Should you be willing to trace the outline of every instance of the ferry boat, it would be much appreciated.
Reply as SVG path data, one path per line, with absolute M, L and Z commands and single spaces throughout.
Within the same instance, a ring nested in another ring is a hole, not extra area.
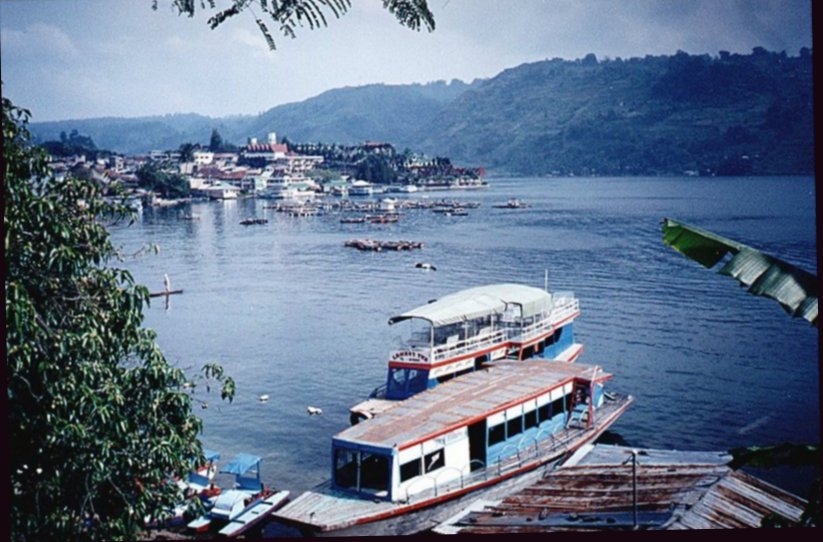
M 485 364 L 504 359 L 521 360 L 539 358 L 573 362 L 581 355 L 584 346 L 574 341 L 573 320 L 580 315 L 579 301 L 572 292 L 548 292 L 542 289 L 519 284 L 503 283 L 470 288 L 443 297 L 389 319 L 389 325 L 405 322 L 408 327 L 406 337 L 389 355 L 387 382 L 373 391 L 368 399 L 350 409 L 352 424 L 371 417 L 393 406 L 396 402 L 460 375 L 482 368 Z
M 522 362 L 508 360 L 454 379 L 399 402 L 394 408 L 342 431 L 332 438 L 331 479 L 306 492 L 272 515 L 277 520 L 299 528 L 304 534 L 326 536 L 400 535 L 421 532 L 454 515 L 476 499 L 497 499 L 534 483 L 582 445 L 591 442 L 616 421 L 634 400 L 631 396 L 606 392 L 603 384 L 612 377 L 595 366 L 555 362 Z
M 375 188 L 373 184 L 363 180 L 355 180 L 349 188 L 349 196 L 370 196 L 375 192 Z

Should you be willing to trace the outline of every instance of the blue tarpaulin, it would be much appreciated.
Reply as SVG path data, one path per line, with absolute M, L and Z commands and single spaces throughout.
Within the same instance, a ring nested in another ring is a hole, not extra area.
M 241 453 L 234 457 L 220 472 L 232 474 L 241 475 L 257 465 L 261 460 L 261 458 L 250 454 Z

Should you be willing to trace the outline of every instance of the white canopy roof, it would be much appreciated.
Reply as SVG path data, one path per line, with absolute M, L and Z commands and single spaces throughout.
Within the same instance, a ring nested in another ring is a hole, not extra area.
M 447 295 L 437 300 L 390 318 L 389 324 L 412 318 L 417 318 L 426 320 L 436 327 L 504 312 L 507 304 L 520 306 L 524 318 L 551 308 L 551 295 L 542 289 L 518 284 L 506 283 L 471 288 Z

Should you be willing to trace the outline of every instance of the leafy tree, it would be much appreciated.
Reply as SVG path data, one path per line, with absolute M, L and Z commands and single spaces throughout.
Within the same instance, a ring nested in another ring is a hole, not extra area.
M 188 183 L 185 178 L 178 174 L 165 172 L 155 163 L 150 162 L 142 166 L 137 172 L 137 176 L 139 180 L 139 186 L 158 192 L 165 198 L 185 197 L 190 194 L 190 188 Z
M 209 150 L 213 152 L 219 152 L 223 150 L 223 140 L 219 133 L 217 129 L 213 129 L 210 140 Z
M 276 50 L 275 41 L 267 25 L 273 23 L 285 37 L 296 38 L 295 30 L 298 26 L 302 27 L 307 26 L 311 29 L 327 26 L 326 14 L 330 12 L 334 17 L 339 18 L 347 12 L 351 5 L 351 0 L 235 0 L 229 8 L 218 8 L 213 0 L 208 0 L 208 7 L 204 1 L 199 2 L 200 8 L 215 13 L 207 22 L 213 30 L 228 19 L 245 12 L 251 12 L 259 29 L 271 50 Z M 435 25 L 434 17 L 429 9 L 426 0 L 383 0 L 383 6 L 403 25 L 416 31 L 424 26 L 430 31 L 434 31 Z M 192 0 L 172 0 L 172 6 L 178 13 L 193 17 L 196 11 L 198 3 Z M 159 1 L 152 0 L 152 9 L 157 10 Z M 256 10 L 261 13 L 259 17 Z
M 389 165 L 386 158 L 378 155 L 369 155 L 357 164 L 356 175 L 357 179 L 363 179 L 370 182 L 380 184 L 390 184 L 396 181 L 397 173 Z
M 192 162 L 194 159 L 194 151 L 198 149 L 200 146 L 188 142 L 180 145 L 178 150 L 180 154 L 180 162 Z
M 74 155 L 85 155 L 94 160 L 99 154 L 111 154 L 110 151 L 99 150 L 90 136 L 80 135 L 76 129 L 73 129 L 68 137 L 64 131 L 60 132 L 60 141 L 46 141 L 41 145 L 50 155 L 62 157 Z
M 4 243 L 6 264 L 5 291 L 8 427 L 7 438 L 11 478 L 10 520 L 12 540 L 109 540 L 136 539 L 146 516 L 159 517 L 182 497 L 178 488 L 168 482 L 170 476 L 183 476 L 204 459 L 198 437 L 202 423 L 192 412 L 192 398 L 184 371 L 170 366 L 155 342 L 155 332 L 142 327 L 142 307 L 149 302 L 147 288 L 137 285 L 128 271 L 108 266 L 118 255 L 103 221 L 119 222 L 131 216 L 126 206 L 102 200 L 97 184 L 72 177 L 57 181 L 50 173 L 45 152 L 32 146 L 27 124 L 30 114 L 3 97 Z M 232 399 L 235 385 L 215 364 L 204 367 L 204 377 L 222 382 L 222 397 Z

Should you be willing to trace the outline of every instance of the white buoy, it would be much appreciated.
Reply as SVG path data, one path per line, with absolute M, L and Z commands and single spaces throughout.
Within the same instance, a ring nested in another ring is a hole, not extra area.
M 267 402 L 269 399 L 269 395 L 267 394 L 263 394 L 258 397 L 260 402 Z

